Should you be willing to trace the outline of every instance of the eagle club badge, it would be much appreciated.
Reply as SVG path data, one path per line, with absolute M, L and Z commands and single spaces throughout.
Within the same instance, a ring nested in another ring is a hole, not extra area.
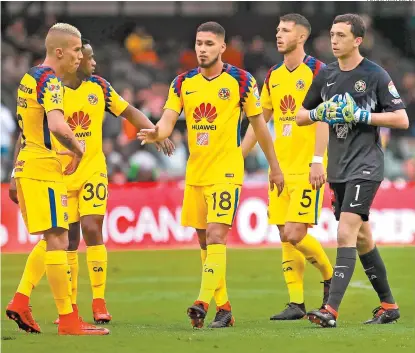
M 227 88 L 221 88 L 218 93 L 219 98 L 223 100 L 228 100 L 230 97 L 230 90 Z
M 358 80 L 355 84 L 354 89 L 355 87 L 355 91 L 361 93 L 361 92 L 365 92 L 366 90 L 366 82 L 362 80 Z
M 94 94 L 89 94 L 88 96 L 88 100 L 91 105 L 96 105 L 98 102 L 98 97 Z
M 304 90 L 305 86 L 305 84 L 304 80 L 301 79 L 297 81 L 296 84 L 296 89 L 300 91 Z

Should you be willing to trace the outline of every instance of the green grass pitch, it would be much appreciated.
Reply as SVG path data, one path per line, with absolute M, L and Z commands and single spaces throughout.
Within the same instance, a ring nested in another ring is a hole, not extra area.
M 281 352 L 285 353 L 304 352 L 366 353 L 375 352 L 415 352 L 415 288 L 414 283 L 415 247 L 403 248 L 380 248 L 388 270 L 390 284 L 401 309 L 401 318 L 397 324 L 377 326 L 364 326 L 361 322 L 371 317 L 371 310 L 378 305 L 377 297 L 364 274 L 359 262 L 341 307 L 337 329 L 322 329 L 304 320 L 293 322 L 270 322 L 269 317 L 283 308 L 288 298 L 281 270 L 281 249 L 244 250 L 232 249 L 228 251 L 228 288 L 236 322 L 235 327 L 219 330 L 204 329 L 193 330 L 186 316 L 186 309 L 196 298 L 199 290 L 201 266 L 199 250 L 122 252 L 110 252 L 109 257 L 109 268 L 106 300 L 114 321 L 109 326 L 111 335 L 103 337 L 57 337 L 57 329 L 52 323 L 56 316 L 56 309 L 45 277 L 34 292 L 32 298 L 33 312 L 43 331 L 42 335 L 31 335 L 18 331 L 14 322 L 7 320 L 4 309 L 16 289 L 27 255 L 2 255 L 1 283 L 2 315 L 2 348 L 4 352 L 56 353 L 81 352 L 115 353 L 122 352 L 186 353 L 195 352 Z M 308 263 L 305 276 L 306 309 L 312 309 L 320 306 L 322 294 L 321 274 Z M 91 293 L 84 255 L 80 254 L 79 304 L 80 312 L 86 321 L 91 321 Z M 213 301 L 207 323 L 214 317 L 214 306 Z M 329 249 L 329 255 L 333 262 L 335 257 L 335 249 Z

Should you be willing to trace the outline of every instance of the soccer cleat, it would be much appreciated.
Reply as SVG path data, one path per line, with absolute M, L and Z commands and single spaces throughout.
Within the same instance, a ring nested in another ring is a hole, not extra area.
M 373 315 L 373 318 L 368 320 L 363 323 L 366 324 L 384 324 L 395 323 L 400 318 L 400 314 L 399 309 L 395 304 L 395 308 L 385 308 L 381 306 L 380 306 L 376 308 L 372 311 Z
M 286 308 L 281 312 L 271 317 L 270 316 L 270 320 L 296 320 L 304 318 L 306 314 L 305 312 L 305 308 L 304 304 L 290 303 L 288 303 Z
M 60 320 L 58 328 L 58 335 L 73 335 L 77 336 L 86 335 L 107 335 L 111 332 L 108 329 L 99 327 L 86 323 L 73 312 L 68 315 L 64 315 L 60 316 Z
M 336 327 L 337 312 L 329 306 L 327 304 L 325 307 L 320 309 L 311 311 L 307 313 L 307 316 L 310 322 L 314 323 L 321 326 L 325 328 L 329 327 Z
M 321 308 L 324 308 L 328 301 L 330 288 L 331 284 L 331 279 L 330 279 L 322 282 L 324 287 L 323 288 L 323 300 Z
M 75 312 L 78 316 L 78 308 L 77 304 L 72 304 L 73 312 Z M 58 325 L 60 320 L 59 321 L 59 316 L 54 322 L 55 325 Z
M 104 299 L 98 298 L 97 299 L 93 299 L 92 307 L 93 313 L 93 318 L 95 323 L 100 324 L 105 324 L 110 322 L 112 318 L 112 317 L 109 313 L 106 307 L 106 303 Z
M 187 310 L 187 314 L 188 316 L 191 320 L 191 324 L 193 328 L 202 328 L 204 324 L 204 320 L 207 314 L 208 308 L 208 304 L 201 302 L 196 301 L 193 306 L 189 307 Z
M 232 312 L 224 309 L 219 309 L 216 314 L 214 320 L 210 323 L 208 327 L 211 328 L 224 328 L 232 326 L 234 326 L 235 319 L 232 315 Z
M 20 329 L 25 331 L 29 333 L 41 333 L 40 327 L 33 317 L 31 308 L 30 306 L 24 307 L 20 307 L 15 304 L 13 300 L 8 304 L 6 310 L 6 314 L 8 318 L 16 322 L 16 323 Z

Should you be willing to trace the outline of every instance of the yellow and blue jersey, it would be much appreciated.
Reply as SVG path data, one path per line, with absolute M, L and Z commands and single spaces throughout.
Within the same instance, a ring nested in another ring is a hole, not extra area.
M 52 68 L 45 66 L 37 66 L 30 69 L 23 77 L 19 84 L 17 98 L 17 118 L 19 126 L 22 132 L 22 146 L 16 161 L 15 168 L 15 178 L 22 177 L 47 181 L 62 181 L 62 169 L 61 164 L 56 154 L 56 147 L 48 126 L 47 113 L 54 110 L 59 110 L 63 112 L 63 101 L 64 89 L 62 83 Z
M 188 142 L 190 154 L 186 170 L 186 183 L 190 185 L 209 185 L 221 183 L 229 183 L 242 184 L 244 173 L 244 161 L 242 156 L 240 128 L 243 110 L 248 118 L 262 113 L 259 93 L 255 79 L 250 73 L 234 66 L 225 63 L 220 75 L 212 79 L 205 78 L 201 73 L 200 68 L 196 68 L 178 76 L 172 82 L 164 109 L 170 109 L 180 114 L 184 110 L 188 133 Z
M 325 64 L 311 56 L 307 55 L 299 66 L 292 71 L 289 71 L 283 62 L 272 67 L 268 72 L 261 94 L 261 101 L 262 107 L 273 111 L 275 132 L 275 139 L 274 144 L 277 157 L 281 168 L 285 176 L 308 174 L 311 161 L 314 154 L 316 135 L 316 124 L 303 127 L 296 126 L 295 118 L 302 104 L 314 78 L 325 65 Z

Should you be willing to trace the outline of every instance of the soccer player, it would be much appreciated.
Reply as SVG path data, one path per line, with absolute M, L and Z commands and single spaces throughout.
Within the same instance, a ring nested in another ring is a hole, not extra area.
M 78 267 L 78 255 L 77 251 L 80 240 L 80 225 L 87 248 L 87 262 L 93 297 L 92 307 L 94 322 L 99 323 L 108 323 L 112 318 L 107 309 L 104 297 L 106 284 L 107 264 L 107 251 L 103 242 L 102 229 L 103 219 L 105 214 L 108 194 L 108 184 L 105 157 L 102 150 L 102 127 L 105 110 L 111 112 L 115 117 L 122 116 L 128 119 L 137 129 L 155 127 L 145 115 L 122 99 L 106 80 L 93 74 L 96 64 L 92 47 L 87 40 L 83 40 L 83 57 L 77 72 L 65 74 L 62 81 L 65 87 L 64 100 L 64 112 L 70 127 L 84 150 L 84 156 L 76 172 L 63 178 L 68 190 L 69 245 L 67 255 L 71 273 L 71 298 L 73 310 L 78 313 L 77 299 Z M 44 255 L 43 239 L 34 248 L 29 258 L 17 292 L 22 289 L 23 294 L 30 297 L 33 288 L 37 286 L 44 272 L 41 259 Z M 168 154 L 172 154 L 174 145 L 168 139 L 157 146 Z M 66 165 L 71 152 L 65 151 L 57 144 L 62 164 Z M 54 322 L 59 324 L 59 319 Z
M 289 303 L 283 311 L 271 317 L 270 320 L 295 320 L 303 318 L 306 314 L 303 283 L 305 260 L 307 260 L 321 272 L 324 285 L 323 306 L 327 300 L 333 268 L 319 241 L 307 233 L 310 226 L 317 224 L 322 204 L 324 192 L 326 157 L 326 149 L 328 141 L 328 126 L 322 122 L 306 128 L 299 128 L 295 123 L 295 117 L 314 78 L 325 65 L 313 57 L 305 54 L 304 45 L 311 32 L 310 22 L 301 14 L 288 14 L 281 17 L 276 36 L 278 51 L 284 55 L 284 61 L 272 67 L 268 72 L 261 94 L 261 101 L 267 123 L 274 114 L 275 139 L 274 144 L 277 157 L 285 178 L 285 188 L 279 198 L 274 192 L 269 192 L 269 204 L 268 211 L 269 223 L 278 226 L 282 243 L 282 268 L 289 295 Z M 245 158 L 256 143 L 255 135 L 250 125 L 242 144 L 242 150 Z
M 370 208 L 383 177 L 384 161 L 379 132 L 379 127 L 407 129 L 409 124 L 404 104 L 389 75 L 383 68 L 361 56 L 359 49 L 365 34 L 365 27 L 362 18 L 354 14 L 346 14 L 335 17 L 330 33 L 332 49 L 337 61 L 324 68 L 315 79 L 296 118 L 298 125 L 309 125 L 317 121 L 323 121 L 330 124 L 328 155 L 328 179 L 332 193 L 332 203 L 335 216 L 339 222 L 337 238 L 338 244 L 336 263 L 327 305 L 319 310 L 313 310 L 307 314 L 310 321 L 325 327 L 335 327 L 339 307 L 355 268 L 357 249 L 363 268 L 379 298 L 381 305 L 373 311 L 374 315 L 366 324 L 383 324 L 395 321 L 400 317 L 399 310 L 388 283 L 385 266 L 378 250 L 374 243 L 369 222 Z
M 69 289 L 70 274 L 66 252 L 68 244 L 68 224 L 67 191 L 63 179 L 63 174 L 68 175 L 74 173 L 80 163 L 84 153 L 74 134 L 66 123 L 64 117 L 63 87 L 60 79 L 64 74 L 76 72 L 82 58 L 81 34 L 76 28 L 68 24 L 60 23 L 51 27 L 46 37 L 45 43 L 47 54 L 42 65 L 31 68 L 23 77 L 18 88 L 17 109 L 18 122 L 21 129 L 21 147 L 15 163 L 14 176 L 17 187 L 18 202 L 28 231 L 32 234 L 43 234 L 45 240 L 42 245 L 45 253 L 41 260 L 47 276 L 59 314 L 60 322 L 58 328 L 58 335 L 106 335 L 110 331 L 93 326 L 85 327 L 72 307 Z M 33 318 L 29 304 L 29 297 L 22 292 L 18 292 L 7 307 L 6 313 L 9 318 L 15 321 L 20 328 L 28 332 L 39 333 L 40 328 Z M 66 148 L 72 151 L 74 155 L 68 165 L 63 169 L 56 152 L 55 142 L 52 135 Z
M 149 143 L 162 140 L 170 135 L 181 112 L 184 109 L 188 130 L 188 139 L 190 154 L 186 171 L 186 182 L 182 213 L 182 225 L 196 228 L 201 246 L 206 243 L 206 255 L 202 272 L 202 280 L 199 296 L 192 306 L 187 309 L 193 327 L 202 328 L 211 299 L 215 296 L 217 311 L 215 319 L 208 327 L 219 328 L 231 326 L 234 322 L 225 284 L 226 272 L 226 238 L 237 209 L 244 173 L 244 168 L 240 137 L 241 115 L 243 110 L 251 122 L 260 144 L 269 162 L 271 171 L 269 179 L 272 190 L 275 184 L 281 193 L 283 186 L 283 176 L 277 162 L 270 135 L 264 120 L 255 79 L 246 71 L 222 62 L 221 57 L 226 48 L 224 27 L 215 22 L 208 22 L 198 26 L 195 47 L 199 67 L 179 75 L 172 82 L 162 118 L 156 125 L 156 129 L 139 131 L 138 137 L 145 143 Z

